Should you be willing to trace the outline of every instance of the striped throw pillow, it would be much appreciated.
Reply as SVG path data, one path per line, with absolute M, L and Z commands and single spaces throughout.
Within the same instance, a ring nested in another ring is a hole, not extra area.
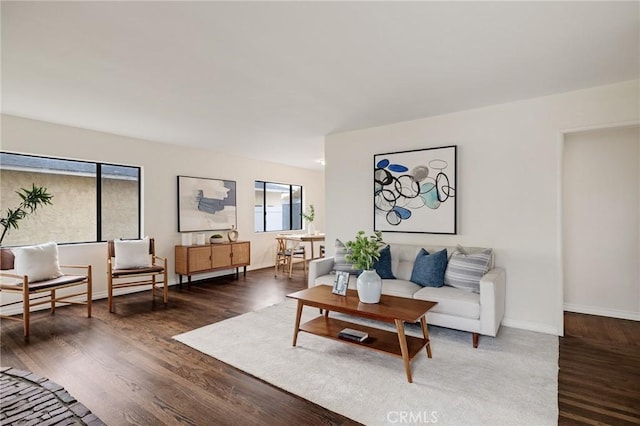
M 492 249 L 486 249 L 479 252 L 468 254 L 458 251 L 454 252 L 449 260 L 445 273 L 444 284 L 450 286 L 472 292 L 480 293 L 479 283 L 482 276 L 488 272 L 491 259 Z

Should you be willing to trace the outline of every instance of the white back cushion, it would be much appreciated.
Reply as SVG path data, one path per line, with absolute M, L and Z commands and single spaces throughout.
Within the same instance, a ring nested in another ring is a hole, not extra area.
M 417 255 L 421 248 L 418 246 L 395 244 L 390 244 L 391 249 L 392 269 L 393 274 L 396 278 L 409 281 L 413 270 L 413 266 Z
M 446 248 L 449 259 L 455 250 L 456 252 L 457 247 L 449 246 L 437 246 L 423 245 L 425 246 L 390 243 L 391 256 L 392 262 L 392 271 L 396 279 L 410 280 L 416 256 L 423 247 L 428 253 L 432 254 Z M 471 253 L 475 253 L 484 250 L 484 248 L 470 247 L 465 249 Z M 493 252 L 492 254 L 489 269 L 493 269 Z

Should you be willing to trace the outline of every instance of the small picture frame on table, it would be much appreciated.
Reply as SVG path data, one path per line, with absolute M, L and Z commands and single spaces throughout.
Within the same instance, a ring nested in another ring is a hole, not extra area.
M 349 273 L 344 271 L 337 271 L 334 280 L 333 288 L 332 293 L 337 294 L 342 296 L 346 296 L 349 280 Z

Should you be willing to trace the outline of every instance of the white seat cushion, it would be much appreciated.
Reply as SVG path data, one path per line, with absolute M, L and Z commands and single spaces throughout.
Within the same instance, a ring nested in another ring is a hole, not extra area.
M 408 298 L 412 298 L 415 293 L 423 287 L 410 281 L 400 280 L 386 279 L 382 281 L 382 294 L 387 295 Z
M 413 298 L 423 300 L 438 302 L 436 306 L 429 311 L 433 312 L 473 319 L 480 319 L 480 295 L 478 294 L 447 286 L 437 288 L 433 287 L 424 287 L 414 293 Z
M 333 274 L 328 274 L 317 277 L 314 281 L 315 285 L 326 285 L 333 286 L 336 275 L 335 273 L 331 273 Z M 349 274 L 349 280 L 348 289 L 356 289 L 356 276 L 353 274 Z
M 331 273 L 333 274 L 328 274 L 320 276 L 317 277 L 314 282 L 315 285 L 326 285 L 333 286 L 333 283 L 335 279 L 335 273 Z M 351 274 L 350 277 L 351 279 Z
M 409 281 L 401 280 L 386 279 L 382 281 L 382 294 L 407 298 L 412 298 L 415 292 L 423 287 Z M 335 278 L 335 274 L 328 274 L 315 278 L 315 285 L 328 285 L 333 286 L 333 281 Z M 357 278 L 355 274 L 350 274 L 348 289 L 357 289 L 356 284 Z

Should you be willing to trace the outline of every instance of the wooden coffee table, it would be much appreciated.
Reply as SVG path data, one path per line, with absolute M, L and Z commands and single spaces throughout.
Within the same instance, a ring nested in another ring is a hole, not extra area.
M 434 302 L 382 295 L 379 304 L 368 304 L 360 303 L 356 290 L 348 290 L 346 296 L 337 295 L 332 293 L 332 286 L 319 285 L 314 287 L 293 293 L 286 296 L 298 300 L 293 339 L 293 346 L 296 347 L 299 330 L 305 332 L 355 345 L 399 357 L 403 359 L 408 382 L 412 383 L 412 376 L 410 364 L 411 360 L 425 347 L 428 357 L 432 358 L 429 336 L 425 317 L 427 312 L 438 303 Z M 352 316 L 387 322 L 395 324 L 397 333 L 357 324 L 329 317 L 331 311 L 347 314 Z M 369 338 L 363 342 L 356 342 L 340 339 L 337 334 L 345 328 L 351 328 L 368 333 Z M 302 311 L 304 306 L 310 306 L 324 310 L 324 314 L 300 325 Z M 421 338 L 405 335 L 404 322 L 416 323 L 420 321 L 423 337 Z

